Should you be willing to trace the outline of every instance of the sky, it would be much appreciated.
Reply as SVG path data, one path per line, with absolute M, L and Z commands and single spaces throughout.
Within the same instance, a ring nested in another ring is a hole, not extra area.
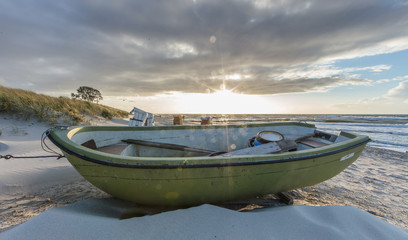
M 190 113 L 213 114 L 217 113 L 266 114 L 408 114 L 408 0 L 378 0 L 281 0 L 277 1 L 259 0 L 198 0 L 150 1 L 128 0 L 103 1 L 63 0 L 1 0 L 0 5 L 0 86 L 23 89 L 54 96 L 68 96 L 81 86 L 89 86 L 100 91 L 104 99 L 102 104 L 130 111 L 134 106 L 155 113 Z

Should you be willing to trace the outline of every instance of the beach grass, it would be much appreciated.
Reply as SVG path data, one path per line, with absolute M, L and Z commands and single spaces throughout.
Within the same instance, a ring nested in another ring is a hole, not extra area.
M 63 123 L 72 124 L 76 124 L 87 121 L 85 116 L 94 117 L 102 117 L 110 120 L 113 117 L 127 117 L 129 113 L 125 111 L 94 103 L 80 100 L 76 100 L 65 97 L 53 97 L 42 94 L 38 94 L 34 92 L 25 90 L 9 88 L 0 86 L 0 112 L 15 115 L 27 119 L 34 117 L 40 121 L 52 124 Z

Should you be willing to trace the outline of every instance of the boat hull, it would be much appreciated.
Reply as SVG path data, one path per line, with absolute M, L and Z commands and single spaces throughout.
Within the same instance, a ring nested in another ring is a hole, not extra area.
M 61 148 L 68 160 L 83 177 L 98 188 L 118 198 L 145 205 L 166 206 L 189 206 L 247 198 L 265 194 L 283 192 L 316 184 L 331 178 L 345 169 L 359 157 L 369 139 L 358 135 L 351 140 L 318 149 L 314 149 L 276 154 L 267 154 L 256 156 L 213 157 L 170 158 L 169 161 L 153 159 L 151 164 L 145 164 L 148 159 L 142 158 L 143 162 L 138 162 L 138 158 L 128 158 L 121 161 L 98 161 L 106 156 L 91 151 L 89 154 L 79 153 L 63 143 L 56 136 L 49 132 L 50 139 Z

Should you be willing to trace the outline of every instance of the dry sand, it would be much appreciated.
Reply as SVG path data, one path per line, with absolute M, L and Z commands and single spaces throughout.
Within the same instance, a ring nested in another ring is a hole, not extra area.
M 69 240 L 74 239 L 96 239 L 100 240 L 121 239 L 175 239 L 179 240 L 204 239 L 284 239 L 345 240 L 408 239 L 408 232 L 357 208 L 348 206 L 290 206 L 260 209 L 244 213 L 230 210 L 207 204 L 186 209 L 180 209 L 150 216 L 119 219 L 122 212 L 127 211 L 127 206 L 119 201 L 111 199 L 88 199 L 63 207 L 50 209 L 29 221 L 0 234 L 0 240 L 51 239 Z
M 359 159 L 337 176 L 329 180 L 314 186 L 308 187 L 290 192 L 295 200 L 295 204 L 316 205 L 345 205 L 354 206 L 383 219 L 390 223 L 403 228 L 408 229 L 408 153 L 404 153 L 381 149 L 366 147 Z
M 408 154 L 386 150 L 367 147 L 360 158 L 348 168 L 336 177 L 317 185 L 292 191 L 287 194 L 293 197 L 295 205 L 338 205 L 355 206 L 390 223 L 408 230 Z M 63 206 L 85 199 L 94 198 L 111 198 L 109 196 L 94 187 L 73 171 L 73 169 L 65 159 L 57 160 L 53 159 L 19 160 L 14 159 L 10 160 L 0 159 L 0 232 L 9 229 L 26 221 L 51 208 Z M 39 153 L 40 139 L 41 134 L 48 126 L 34 122 L 30 123 L 18 122 L 0 116 L 1 129 L 3 134 L 0 138 L 1 145 L 0 154 L 4 155 L 9 153 L 26 155 Z M 234 209 L 252 209 L 278 205 L 269 195 L 256 199 L 241 201 L 244 206 L 237 204 L 226 204 L 222 205 Z M 145 214 L 152 214 L 164 209 L 145 209 Z M 36 182 L 39 173 L 42 179 Z M 46 185 L 44 179 L 48 180 Z M 10 126 L 11 121 L 14 125 Z

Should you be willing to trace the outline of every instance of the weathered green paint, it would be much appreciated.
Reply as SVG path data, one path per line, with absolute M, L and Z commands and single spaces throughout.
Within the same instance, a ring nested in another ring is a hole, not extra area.
M 252 197 L 262 194 L 281 192 L 316 184 L 335 176 L 356 160 L 361 153 L 369 137 L 343 133 L 352 139 L 321 148 L 278 154 L 253 155 L 226 157 L 138 157 L 115 155 L 103 153 L 86 148 L 70 140 L 74 136 L 79 133 L 90 133 L 104 131 L 131 131 L 135 132 L 185 130 L 194 129 L 200 131 L 207 131 L 211 129 L 226 129 L 230 132 L 244 128 L 263 128 L 292 125 L 313 129 L 313 125 L 297 123 L 273 123 L 269 124 L 240 125 L 228 126 L 197 126 L 141 127 L 83 127 L 63 129 L 51 129 L 48 133 L 53 142 L 59 145 L 70 162 L 83 177 L 100 189 L 116 197 L 141 204 L 150 205 L 175 206 L 189 206 L 211 202 L 217 202 Z M 94 163 L 86 160 L 86 157 L 112 163 L 132 164 L 133 168 L 111 166 Z M 212 166 L 217 164 L 225 164 L 222 166 Z M 140 164 L 140 168 L 133 166 Z M 330 152 L 334 154 L 325 155 Z

